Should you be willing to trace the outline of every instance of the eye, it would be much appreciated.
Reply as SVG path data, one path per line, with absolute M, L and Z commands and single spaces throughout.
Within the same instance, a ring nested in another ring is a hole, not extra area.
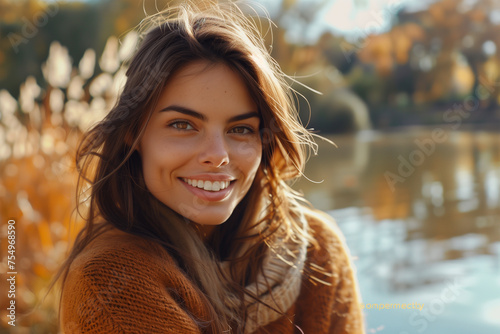
M 191 130 L 195 128 L 188 122 L 186 121 L 174 121 L 169 124 L 169 127 L 171 127 L 178 130 Z
M 232 133 L 239 134 L 251 134 L 255 133 L 254 129 L 248 126 L 237 126 L 233 128 L 228 132 Z

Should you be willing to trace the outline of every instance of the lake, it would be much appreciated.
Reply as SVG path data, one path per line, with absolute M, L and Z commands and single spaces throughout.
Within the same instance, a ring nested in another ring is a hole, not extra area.
M 338 147 L 319 141 L 319 155 L 310 158 L 305 174 L 311 181 L 303 179 L 293 186 L 302 191 L 315 207 L 328 212 L 334 217 L 345 236 L 356 266 L 367 326 L 367 333 L 410 334 L 416 333 L 439 334 L 448 333 L 463 334 L 467 333 L 496 334 L 500 332 L 500 133 L 492 131 L 452 131 L 447 128 L 437 126 L 433 128 L 412 128 L 391 132 L 366 131 L 351 135 L 329 137 Z

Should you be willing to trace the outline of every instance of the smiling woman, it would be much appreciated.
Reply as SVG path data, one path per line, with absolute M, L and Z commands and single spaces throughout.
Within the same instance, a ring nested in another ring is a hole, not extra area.
M 283 74 L 267 52 L 255 24 L 244 16 L 236 5 L 229 4 L 200 9 L 185 5 L 151 17 L 151 26 L 128 67 L 126 84 L 116 105 L 102 121 L 84 135 L 76 157 L 80 174 L 78 195 L 87 206 L 85 227 L 78 236 L 71 252 L 56 279 L 62 278 L 61 311 L 61 330 L 66 333 L 363 333 L 363 324 L 355 277 L 343 238 L 327 215 L 313 209 L 286 182 L 301 176 L 305 161 L 305 148 L 316 148 L 311 136 L 298 120 L 290 89 Z
M 259 133 L 260 117 L 256 106 L 241 76 L 223 63 L 212 65 L 206 61 L 196 61 L 186 65 L 170 78 L 159 98 L 157 110 L 153 113 L 139 144 L 138 151 L 141 157 L 145 183 L 150 193 L 167 206 L 183 216 L 196 222 L 200 227 L 209 229 L 226 221 L 249 190 L 261 162 L 262 145 Z M 204 206 L 202 210 L 196 208 L 200 205 Z

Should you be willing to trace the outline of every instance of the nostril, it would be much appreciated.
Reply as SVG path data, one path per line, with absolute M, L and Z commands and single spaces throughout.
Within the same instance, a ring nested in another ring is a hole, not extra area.
M 226 154 L 207 154 L 209 153 L 203 155 L 206 155 L 201 159 L 202 163 L 206 165 L 218 167 L 227 165 L 229 162 L 229 156 Z

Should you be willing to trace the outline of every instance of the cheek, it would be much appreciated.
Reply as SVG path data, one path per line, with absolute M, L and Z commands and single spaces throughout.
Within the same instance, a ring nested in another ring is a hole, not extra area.
M 237 154 L 237 158 L 241 168 L 245 173 L 249 177 L 253 179 L 261 162 L 262 152 L 262 148 L 260 140 L 254 140 L 256 141 L 241 143 L 239 144 L 236 150 Z
M 142 166 L 144 173 L 144 178 L 154 179 L 158 179 L 159 178 L 164 179 L 174 171 L 178 168 L 185 164 L 185 161 L 189 159 L 183 151 L 175 152 L 171 150 L 163 150 L 159 151 L 151 152 L 149 155 L 144 155 L 142 161 Z
M 255 173 L 256 175 L 258 169 L 262 162 L 262 148 L 259 144 L 259 148 L 256 150 L 252 166 L 253 166 L 252 171 L 252 172 L 255 177 Z
M 176 157 L 179 161 L 181 157 L 179 154 L 181 152 L 172 152 L 172 148 L 167 146 L 159 140 L 146 140 L 141 143 L 141 153 L 142 167 L 145 181 L 148 188 L 158 186 L 158 182 L 164 178 L 169 171 L 175 168 L 175 162 L 172 157 Z
M 161 166 L 152 155 L 148 154 L 149 153 L 147 150 L 143 150 L 143 153 L 141 157 L 142 161 L 143 176 L 147 188 L 152 191 L 158 183 L 158 181 L 161 177 L 161 173 L 160 166 Z

